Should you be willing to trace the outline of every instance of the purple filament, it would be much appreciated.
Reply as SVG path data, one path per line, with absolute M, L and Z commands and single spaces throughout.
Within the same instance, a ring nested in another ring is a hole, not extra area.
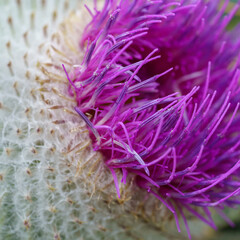
M 232 207 L 239 204 L 240 196 L 239 186 L 240 180 L 240 114 L 239 110 L 240 94 L 239 75 L 240 61 L 240 24 L 228 32 L 226 28 L 237 10 L 238 4 L 225 16 L 226 4 L 219 10 L 220 1 L 188 0 L 173 2 L 169 0 L 157 1 L 138 0 L 132 1 L 106 0 L 103 10 L 91 12 L 92 19 L 86 28 L 80 42 L 80 48 L 88 43 L 87 51 L 80 71 L 75 71 L 75 75 L 67 77 L 69 81 L 69 94 L 75 91 L 77 103 L 76 111 L 89 127 L 94 147 L 104 154 L 106 164 L 112 172 L 118 195 L 120 197 L 118 182 L 114 169 L 120 169 L 123 173 L 122 182 L 126 182 L 129 173 L 135 175 L 136 184 L 155 196 L 173 213 L 178 226 L 176 211 L 182 216 L 190 238 L 190 233 L 184 211 L 188 211 L 215 229 L 208 207 L 221 208 L 225 206 Z M 204 209 L 205 217 L 196 212 L 196 208 Z M 92 117 L 88 119 L 85 114 Z

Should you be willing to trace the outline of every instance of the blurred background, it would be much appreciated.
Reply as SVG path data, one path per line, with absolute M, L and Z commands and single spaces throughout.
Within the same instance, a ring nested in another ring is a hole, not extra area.
M 224 210 L 224 211 L 229 218 L 235 226 L 236 227 L 231 227 L 229 223 L 228 223 L 224 220 L 218 215 L 215 215 L 215 222 L 218 227 L 218 231 L 212 230 L 214 229 L 209 229 L 206 240 L 240 240 L 240 208 L 236 208 L 238 209 L 228 209 Z

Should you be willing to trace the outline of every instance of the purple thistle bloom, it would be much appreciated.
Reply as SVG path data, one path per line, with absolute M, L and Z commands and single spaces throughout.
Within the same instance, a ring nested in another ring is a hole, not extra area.
M 224 14 L 229 1 L 226 1 L 219 10 L 220 1 L 186 0 L 177 1 L 161 0 L 136 0 L 130 1 L 106 0 L 100 12 L 95 4 L 92 20 L 86 28 L 80 44 L 83 49 L 86 45 L 86 52 L 82 63 L 69 75 L 64 68 L 69 81 L 69 94 L 75 96 L 77 104 L 75 110 L 85 120 L 91 132 L 94 148 L 104 154 L 106 164 L 112 173 L 119 198 L 120 194 L 115 169 L 122 169 L 122 182 L 125 182 L 129 174 L 134 175 L 136 184 L 158 198 L 174 215 L 178 226 L 178 215 L 182 216 L 190 236 L 183 208 L 211 226 L 215 228 L 208 207 L 215 207 L 219 212 L 224 206 L 233 207 L 240 204 L 240 115 L 239 107 L 240 97 L 239 79 L 240 75 L 240 24 L 228 32 L 226 28 L 236 12 L 239 6 L 235 5 L 229 14 Z M 199 215 L 198 208 L 203 208 L 205 216 Z

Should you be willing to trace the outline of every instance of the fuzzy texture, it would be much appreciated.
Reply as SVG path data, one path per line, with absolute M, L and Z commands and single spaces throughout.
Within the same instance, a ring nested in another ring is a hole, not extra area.
M 85 70 L 86 65 L 79 66 L 84 57 L 85 47 L 91 50 L 90 46 L 101 26 L 93 30 L 90 25 L 83 34 L 84 26 L 89 23 L 91 15 L 86 15 L 83 10 L 83 5 L 78 6 L 77 1 L 16 0 L 18 1 L 0 1 L 1 14 L 0 19 L 0 131 L 0 239 L 9 240 L 24 239 L 51 240 L 67 239 L 71 240 L 80 239 L 186 239 L 184 228 L 182 234 L 176 233 L 176 227 L 164 204 L 170 201 L 162 203 L 154 195 L 142 190 L 138 186 L 146 188 L 147 183 L 140 177 L 147 176 L 147 168 L 151 174 L 151 166 L 129 171 L 128 167 L 121 173 L 121 162 L 110 162 L 111 171 L 103 165 L 104 159 L 99 152 L 93 150 L 84 121 L 78 115 L 82 116 L 92 129 L 97 126 L 94 121 L 89 122 L 85 116 L 90 117 L 95 111 L 84 108 L 87 98 L 80 103 L 74 112 L 75 101 L 74 88 L 68 88 L 68 80 L 62 68 L 62 63 L 73 81 L 71 68 L 74 64 L 74 71 Z M 155 47 L 142 53 L 129 45 L 131 51 L 123 50 L 127 61 L 134 62 L 145 58 Z M 187 219 L 194 239 L 204 239 L 205 228 L 199 221 Z M 153 85 L 147 83 L 143 86 L 156 87 L 160 84 L 165 83 L 161 98 L 172 93 L 171 86 L 168 82 L 168 74 L 161 78 L 153 80 Z M 158 72 L 158 65 L 151 61 L 150 66 L 155 69 L 150 75 L 145 61 L 144 66 L 137 75 L 145 80 L 143 69 L 146 65 L 147 78 L 159 74 L 172 67 L 167 64 Z M 152 102 L 150 106 L 158 104 L 156 108 L 167 107 L 175 100 L 180 101 L 185 98 L 179 94 Z M 106 6 L 103 11 L 98 10 L 98 16 L 93 17 L 94 23 L 103 18 L 102 26 L 109 20 Z M 88 65 L 93 67 L 87 74 L 91 75 L 94 69 L 93 59 L 97 62 L 96 47 L 92 54 L 86 55 Z M 108 25 L 120 24 L 117 15 L 121 17 L 121 12 L 115 11 L 108 5 L 109 13 L 113 12 L 113 18 Z M 113 169 L 116 184 L 121 194 L 121 199 L 117 198 L 116 191 L 111 173 Z M 121 54 L 111 62 L 121 67 L 129 62 L 118 63 L 118 58 L 124 59 Z M 144 25 L 142 31 L 129 33 L 130 38 L 147 31 Z M 144 104 L 146 91 L 138 98 L 134 98 Z M 95 134 L 102 142 L 103 131 L 96 130 Z M 123 128 L 121 123 L 116 131 L 122 137 Z M 103 153 L 107 161 L 111 152 L 107 149 Z M 122 81 L 116 79 L 120 83 L 115 93 L 120 94 Z M 182 16 L 182 25 L 188 15 L 189 9 Z M 155 95 L 151 92 L 147 98 L 155 101 Z M 92 136 L 95 150 L 100 147 Z M 115 99 L 114 96 L 107 105 L 108 110 Z M 169 187 L 166 183 L 162 193 L 167 193 Z M 174 149 L 169 154 L 169 160 L 173 160 Z M 127 71 L 130 75 L 135 70 L 134 66 Z M 122 27 L 129 28 L 125 18 Z M 120 78 L 127 76 L 124 68 Z M 201 214 L 205 211 L 210 220 L 207 209 L 205 207 Z M 134 95 L 141 88 L 133 89 Z M 89 97 L 94 89 L 89 88 Z M 135 57 L 128 61 L 130 54 Z M 127 184 L 120 182 L 123 177 Z M 88 45 L 86 39 L 91 35 Z M 73 13 L 69 14 L 72 9 L 77 10 Z M 136 7 L 141 7 L 142 0 Z M 204 66 L 200 73 L 204 74 Z M 116 56 L 113 51 L 110 56 Z M 106 13 L 106 20 L 102 17 Z M 126 31 L 120 27 L 119 31 Z M 181 102 L 178 109 L 182 109 Z M 116 144 L 115 148 L 122 148 Z M 158 56 L 158 51 L 153 56 Z M 134 73 L 134 78 L 139 80 Z M 169 17 L 175 17 L 170 13 Z M 110 37 L 110 43 L 114 39 Z M 150 116 L 150 112 L 144 112 Z M 109 57 L 105 62 L 109 62 Z
M 220 214 L 224 206 L 231 207 L 240 205 L 240 114 L 239 110 L 240 94 L 239 80 L 240 76 L 240 40 L 239 36 L 240 24 L 230 31 L 225 30 L 239 6 L 235 5 L 231 11 L 225 16 L 228 0 L 220 8 L 220 1 L 150 1 L 142 0 L 128 1 L 106 0 L 100 12 L 95 4 L 94 13 L 89 10 L 92 20 L 85 29 L 79 45 L 87 49 L 83 61 L 68 73 L 63 65 L 69 84 L 68 95 L 75 98 L 77 103 L 75 110 L 88 126 L 93 142 L 94 149 L 102 152 L 105 157 L 105 163 L 112 173 L 119 198 L 120 192 L 115 170 L 121 168 L 123 184 L 132 173 L 137 185 L 156 197 L 174 214 L 178 228 L 178 215 L 182 216 L 190 238 L 190 233 L 183 209 L 185 209 L 215 229 L 208 207 L 215 207 Z M 197 209 L 203 209 L 201 215 Z

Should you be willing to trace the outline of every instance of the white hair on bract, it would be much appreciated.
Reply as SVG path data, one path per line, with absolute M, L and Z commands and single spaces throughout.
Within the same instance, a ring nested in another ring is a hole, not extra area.
M 176 230 L 175 223 L 171 216 L 159 201 L 138 190 L 130 180 L 126 185 L 121 184 L 121 172 L 118 176 L 121 192 L 121 199 L 118 199 L 110 170 L 105 167 L 102 155 L 92 149 L 88 131 L 83 121 L 73 110 L 75 100 L 68 95 L 68 82 L 62 67 L 62 63 L 67 69 L 75 64 L 77 65 L 84 55 L 79 46 L 79 41 L 81 34 L 91 17 L 84 7 L 84 3 L 77 0 L 66 1 L 50 0 L 26 0 L 8 1 L 0 0 L 0 161 L 0 239 L 9 240 L 24 239 L 65 240 L 89 239 L 186 239 L 186 233 L 179 235 Z M 202 224 L 189 221 L 193 226 L 193 236 L 202 236 L 205 229 Z M 92 5 L 89 0 L 87 4 Z

